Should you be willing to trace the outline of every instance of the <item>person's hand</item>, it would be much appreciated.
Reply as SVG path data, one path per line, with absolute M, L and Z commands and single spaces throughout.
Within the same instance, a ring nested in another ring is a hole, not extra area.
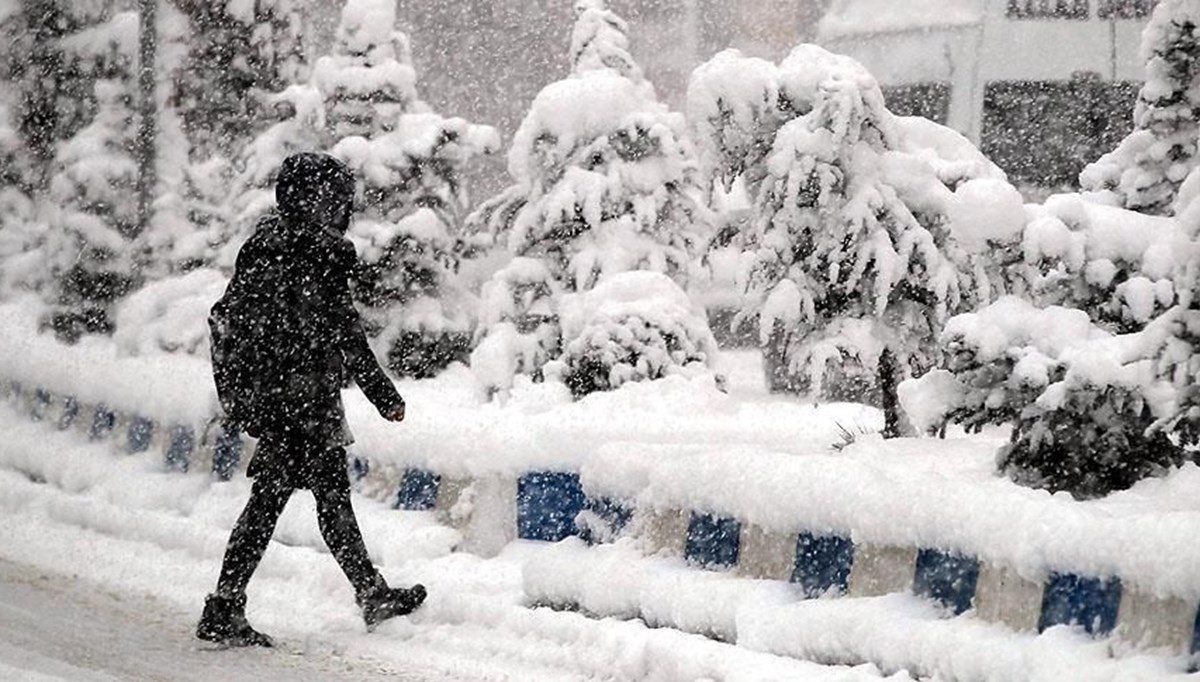
M 395 422 L 402 422 L 405 418 L 405 408 L 402 404 L 401 406 L 387 414 L 385 418 L 390 421 Z

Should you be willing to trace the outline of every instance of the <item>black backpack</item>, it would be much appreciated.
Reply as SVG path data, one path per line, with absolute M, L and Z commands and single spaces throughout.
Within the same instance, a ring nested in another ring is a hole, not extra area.
M 211 309 L 209 318 L 211 357 L 218 397 L 227 418 L 237 427 L 256 437 L 275 426 L 274 421 L 287 417 L 285 404 L 296 397 L 288 379 L 293 375 L 311 371 L 311 348 L 322 346 L 312 338 L 313 332 L 311 303 L 302 286 L 279 286 L 279 282 L 299 282 L 303 279 L 304 261 L 285 261 L 266 267 L 256 261 L 238 268 L 224 294 Z
M 261 429 L 261 419 L 255 408 L 255 397 L 258 388 L 256 377 L 261 375 L 263 360 L 260 353 L 260 347 L 251 342 L 252 326 L 246 322 L 252 318 L 253 312 L 244 305 L 237 305 L 239 301 L 232 284 L 212 308 L 208 320 L 210 335 L 211 357 L 215 383 L 220 404 L 231 426 L 257 436 Z

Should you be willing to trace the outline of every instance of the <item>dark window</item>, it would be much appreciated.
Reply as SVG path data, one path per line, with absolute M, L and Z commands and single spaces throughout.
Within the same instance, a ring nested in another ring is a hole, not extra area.
M 1099 10 L 1099 17 L 1103 19 L 1136 19 L 1148 17 L 1156 6 L 1158 0 L 1101 0 Z
M 895 114 L 905 116 L 921 116 L 942 124 L 947 123 L 951 91 L 949 83 L 932 82 L 882 87 L 888 109 Z
M 1010 81 L 989 83 L 985 88 L 982 139 L 982 151 L 1005 171 L 1013 182 L 1023 185 L 1057 189 L 1076 187 L 1079 173 L 1085 165 L 1111 150 L 1132 129 L 1132 111 L 1137 98 L 1138 84 L 1130 82 L 1106 82 L 1090 73 L 1068 81 Z
M 1014 19 L 1064 19 L 1085 20 L 1089 17 L 1090 11 L 1089 0 L 1008 0 L 1007 17 Z

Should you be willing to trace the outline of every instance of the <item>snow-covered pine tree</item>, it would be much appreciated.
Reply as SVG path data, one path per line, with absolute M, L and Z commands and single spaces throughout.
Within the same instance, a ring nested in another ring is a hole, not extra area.
M 424 377 L 434 375 L 453 360 L 466 358 L 473 311 L 465 292 L 455 283 L 460 258 L 459 231 L 468 200 L 462 180 L 463 168 L 476 156 L 497 151 L 500 139 L 494 129 L 435 114 L 418 96 L 408 37 L 396 29 L 396 6 L 389 0 L 349 0 L 343 9 L 331 54 L 317 60 L 312 82 L 323 101 L 325 131 L 329 152 L 346 161 L 361 179 L 361 216 L 351 227 L 350 236 L 359 248 L 362 264 L 354 289 L 369 330 L 386 353 L 390 367 L 401 375 Z
M 113 327 L 109 312 L 113 303 L 133 288 L 137 280 L 133 265 L 132 241 L 137 229 L 136 183 L 137 165 L 133 155 L 136 132 L 134 100 L 136 96 L 135 59 L 138 16 L 131 12 L 124 12 L 73 36 L 72 50 L 89 59 L 97 79 L 95 86 L 96 112 L 90 123 L 59 148 L 49 193 L 58 210 L 51 220 L 51 232 L 42 246 L 55 281 L 52 325 L 58 336 L 72 340 L 84 333 L 110 333 Z
M 97 78 L 90 44 L 97 36 L 97 28 L 111 19 L 118 4 L 112 0 L 24 0 L 5 4 L 0 10 L 0 30 L 7 49 L 0 51 L 0 70 L 13 85 L 17 97 L 14 110 L 23 145 L 27 150 L 26 165 L 27 181 L 36 190 L 43 191 L 48 187 L 58 144 L 74 135 L 90 121 L 95 111 L 94 85 Z
M 1116 149 L 1085 169 L 1080 181 L 1085 189 L 1109 194 L 1113 202 L 1139 212 L 1168 215 L 1176 213 L 1175 199 L 1182 182 L 1200 163 L 1200 63 L 1200 6 L 1193 0 L 1160 0 L 1143 35 L 1142 53 L 1147 62 L 1145 83 L 1140 92 L 1134 114 L 1135 129 Z
M 175 85 L 177 105 L 182 117 L 182 126 L 192 146 L 192 156 L 203 164 L 216 155 L 231 159 L 254 136 L 270 124 L 273 116 L 264 97 L 307 79 L 304 4 L 301 0 L 250 0 L 246 2 L 224 1 L 176 0 L 176 4 L 189 21 L 188 53 Z
M 743 318 L 758 317 L 762 341 L 773 361 L 767 365 L 776 374 L 795 378 L 792 388 L 831 397 L 880 400 L 888 413 L 888 434 L 898 429 L 894 388 L 898 373 L 921 372 L 934 362 L 931 346 L 947 313 L 990 299 L 995 280 L 980 255 L 999 244 L 1009 244 L 1025 225 L 1020 197 L 1000 172 L 958 135 L 922 119 L 899 119 L 886 110 L 878 84 L 858 63 L 810 45 L 800 45 L 778 67 L 728 51 L 696 71 L 689 88 L 689 112 L 706 149 L 706 166 L 715 179 L 743 179 L 754 203 L 755 220 L 742 279 L 749 295 Z
M 482 325 L 471 365 L 498 390 L 512 385 L 509 369 L 538 376 L 541 362 L 555 358 L 565 348 L 580 349 L 563 358 L 562 377 L 577 387 L 608 387 L 622 382 L 607 380 L 613 366 L 603 363 L 583 372 L 588 348 L 560 335 L 557 321 L 563 296 L 590 291 L 604 278 L 635 270 L 657 271 L 683 283 L 709 231 L 709 214 L 703 206 L 697 163 L 686 137 L 683 117 L 664 106 L 628 51 L 625 23 L 598 0 L 583 0 L 576 4 L 577 17 L 571 44 L 572 74 L 540 91 L 515 136 L 508 160 L 514 185 L 480 207 L 467 221 L 474 231 L 489 235 L 497 244 L 507 246 L 517 273 L 501 270 L 489 285 L 485 300 L 515 301 L 492 326 Z M 513 286 L 542 293 L 529 297 Z M 669 332 L 657 327 L 652 333 L 661 336 Z M 654 378 L 643 373 L 628 380 Z M 536 269 L 540 277 L 527 277 Z

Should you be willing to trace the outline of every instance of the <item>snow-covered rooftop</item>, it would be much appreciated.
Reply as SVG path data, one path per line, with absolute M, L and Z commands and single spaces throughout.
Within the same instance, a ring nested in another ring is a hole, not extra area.
M 821 41 L 854 36 L 972 25 L 982 22 L 985 0 L 835 0 L 818 25 L 818 34 Z

